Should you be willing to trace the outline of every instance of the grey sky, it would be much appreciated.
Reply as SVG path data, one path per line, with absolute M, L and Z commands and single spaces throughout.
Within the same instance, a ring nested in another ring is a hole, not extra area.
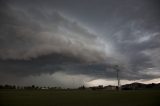
M 115 73 L 114 66 L 119 65 L 121 69 L 121 78 L 125 80 L 153 79 L 160 77 L 160 14 L 159 8 L 160 2 L 157 0 L 141 0 L 137 1 L 131 0 L 125 0 L 121 1 L 113 0 L 55 0 L 51 1 L 47 0 L 46 1 L 38 0 L 2 0 L 0 4 L 0 69 L 1 83 L 8 83 L 20 84 L 17 79 L 26 79 L 20 83 L 21 84 L 25 85 L 26 81 L 32 76 L 32 81 L 28 80 L 31 85 L 33 80 L 39 76 L 43 79 L 45 75 L 55 76 L 54 73 L 64 73 L 73 76 L 77 76 L 88 79 L 96 79 L 100 78 L 115 79 Z M 63 84 L 60 84 L 60 86 L 67 83 L 62 81 Z M 61 78 L 65 74 L 62 74 Z

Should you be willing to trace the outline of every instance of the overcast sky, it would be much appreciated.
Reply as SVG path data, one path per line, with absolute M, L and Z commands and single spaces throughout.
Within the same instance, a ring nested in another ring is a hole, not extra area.
M 104 85 L 115 84 L 116 74 L 115 66 L 118 65 L 120 70 L 120 77 L 124 82 L 141 81 L 145 82 L 150 81 L 155 82 L 160 82 L 160 19 L 160 4 L 159 0 L 83 0 L 10 0 L 1 0 L 0 3 L 0 84 L 30 85 L 34 84 L 42 86 L 50 86 L 73 87 L 84 85 L 89 86 L 102 84 Z

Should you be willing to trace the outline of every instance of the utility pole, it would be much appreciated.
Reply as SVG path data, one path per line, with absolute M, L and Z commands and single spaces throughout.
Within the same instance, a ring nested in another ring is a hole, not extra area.
M 120 79 L 119 74 L 120 70 L 118 65 L 115 66 L 115 67 L 117 74 L 117 85 L 119 91 L 120 89 Z
M 117 80 L 118 90 L 120 90 L 120 84 L 119 71 L 121 70 L 117 69 L 116 72 L 117 70 Z

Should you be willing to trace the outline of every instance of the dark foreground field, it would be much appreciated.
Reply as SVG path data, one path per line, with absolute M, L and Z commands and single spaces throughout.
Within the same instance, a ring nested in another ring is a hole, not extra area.
M 136 91 L 119 91 L 121 92 L 113 91 L 61 91 L 43 90 L 0 90 L 0 106 L 160 106 L 160 90 L 156 90 L 140 91 L 142 90 Z

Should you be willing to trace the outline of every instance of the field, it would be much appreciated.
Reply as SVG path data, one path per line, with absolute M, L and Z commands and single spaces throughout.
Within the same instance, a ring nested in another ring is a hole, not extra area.
M 127 91 L 119 91 L 121 92 L 115 91 L 77 91 L 64 91 L 44 90 L 0 90 L 0 106 L 160 106 L 160 90 L 151 90 Z

